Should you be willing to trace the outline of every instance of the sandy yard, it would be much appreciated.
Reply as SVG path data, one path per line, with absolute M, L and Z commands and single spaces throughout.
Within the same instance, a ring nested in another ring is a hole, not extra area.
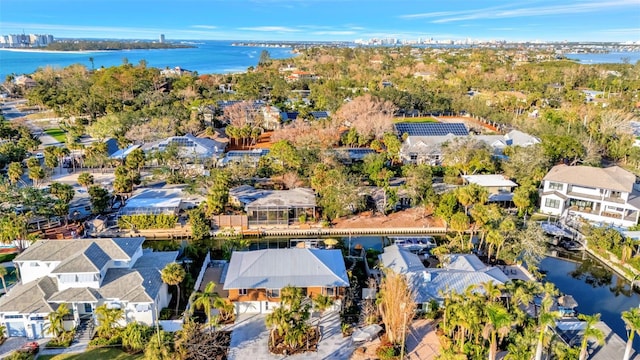
M 385 216 L 378 214 L 372 215 L 371 212 L 364 212 L 357 216 L 334 219 L 332 228 L 390 228 L 413 227 L 444 227 L 444 224 L 438 219 L 436 219 L 432 216 L 424 216 L 424 211 L 419 208 L 411 208 L 405 210 L 389 214 Z
M 437 324 L 431 320 L 420 319 L 414 321 L 410 326 L 406 336 L 406 350 L 405 359 L 412 360 L 433 360 L 440 352 L 441 347 L 439 341 L 436 331 Z M 362 360 L 377 359 L 376 350 L 379 346 L 380 342 L 379 338 L 369 342 L 358 346 L 349 360 Z

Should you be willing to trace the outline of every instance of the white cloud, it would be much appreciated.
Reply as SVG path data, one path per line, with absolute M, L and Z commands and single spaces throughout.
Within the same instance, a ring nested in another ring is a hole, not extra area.
M 449 17 L 433 20 L 432 23 L 444 23 L 460 21 L 483 19 L 512 18 L 540 16 L 549 15 L 572 14 L 601 11 L 602 10 L 608 10 L 614 7 L 620 7 L 633 6 L 636 10 L 638 5 L 638 0 L 619 0 L 617 1 L 585 2 L 564 5 L 556 5 L 510 9 L 496 11 L 496 8 L 479 9 L 474 11 L 460 12 Z
M 333 30 L 335 31 L 316 31 L 311 33 L 314 35 L 353 35 L 358 33 L 354 31 L 337 31 Z
M 258 26 L 256 27 L 241 27 L 237 29 L 240 30 L 249 31 L 268 32 L 299 32 L 302 30 L 288 27 L 276 26 Z
M 190 27 L 200 29 L 215 29 L 219 28 L 217 26 L 205 25 L 193 25 Z

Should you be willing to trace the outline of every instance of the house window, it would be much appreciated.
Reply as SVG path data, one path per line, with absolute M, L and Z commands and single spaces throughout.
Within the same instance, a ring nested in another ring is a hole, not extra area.
M 336 296 L 337 294 L 337 289 L 334 287 L 325 287 L 327 288 L 323 288 L 323 292 L 325 296 Z
M 548 187 L 549 187 L 550 190 L 563 190 L 563 186 L 564 186 L 562 183 L 550 182 Z
M 560 200 L 553 199 L 547 198 L 545 201 L 545 207 L 557 209 L 560 208 Z
M 91 282 L 96 280 L 95 275 L 96 274 L 78 274 L 77 276 L 78 282 Z
M 239 289 L 238 292 L 239 295 L 247 295 L 248 292 L 247 289 Z
M 417 153 L 410 153 L 409 156 L 410 156 L 410 160 L 414 162 L 418 160 L 418 157 Z
M 151 309 L 150 305 L 146 304 L 139 304 L 137 305 L 136 306 L 136 311 L 139 312 L 144 312 L 151 311 Z
M 622 194 L 620 191 L 611 191 L 611 196 L 609 197 L 614 198 L 618 199 L 621 198 Z
M 29 318 L 31 319 L 29 320 L 34 321 L 44 321 L 46 318 L 43 316 L 34 316 Z
M 280 289 L 267 289 L 266 293 L 267 297 L 272 298 L 279 298 L 280 296 Z
M 61 283 L 72 283 L 76 282 L 76 275 L 74 274 L 61 274 L 59 278 Z
M 4 318 L 7 319 L 21 319 L 24 317 L 21 315 L 5 315 Z

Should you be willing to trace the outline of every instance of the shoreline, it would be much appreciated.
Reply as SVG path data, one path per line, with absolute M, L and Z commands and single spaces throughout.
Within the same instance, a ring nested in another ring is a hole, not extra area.
M 0 51 L 18 52 L 29 53 L 38 53 L 61 54 L 77 54 L 98 53 L 109 52 L 116 51 L 120 50 L 85 50 L 69 51 L 53 50 L 49 50 L 33 48 L 6 48 L 0 47 Z

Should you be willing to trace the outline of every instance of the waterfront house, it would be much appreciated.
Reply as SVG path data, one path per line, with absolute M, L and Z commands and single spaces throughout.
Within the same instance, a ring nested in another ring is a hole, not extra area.
M 145 238 L 114 238 L 62 240 L 40 240 L 30 246 L 13 260 L 21 275 L 21 283 L 13 287 L 8 293 L 0 299 L 0 323 L 6 327 L 8 335 L 12 337 L 40 338 L 49 335 L 45 330 L 48 325 L 47 316 L 61 305 L 66 303 L 72 314 L 65 320 L 65 328 L 70 329 L 81 324 L 96 321 L 94 314 L 96 307 L 106 304 L 109 308 L 120 308 L 126 311 L 124 323 L 135 321 L 149 325 L 154 324 L 158 319 L 159 310 L 169 305 L 170 298 L 167 286 L 162 280 L 160 274 L 162 268 L 177 258 L 178 251 L 164 252 L 143 251 L 142 246 Z
M 242 185 L 229 190 L 229 203 L 237 207 L 243 208 L 247 214 L 249 226 L 259 226 L 288 225 L 299 220 L 301 216 L 310 219 L 316 217 L 316 201 L 315 192 L 309 188 L 297 188 L 286 190 L 257 189 L 247 185 Z
M 232 163 L 237 163 L 246 164 L 254 166 L 257 166 L 261 158 L 269 154 L 269 149 L 253 149 L 251 150 L 235 150 L 229 151 L 225 154 L 223 158 L 218 161 L 218 166 L 223 167 L 228 165 Z
M 481 284 L 491 282 L 497 285 L 510 281 L 503 271 L 497 267 L 485 265 L 475 254 L 451 254 L 443 256 L 443 260 L 440 268 L 426 268 L 417 254 L 401 248 L 396 245 L 384 247 L 384 252 L 378 256 L 383 267 L 405 276 L 408 282 L 419 310 L 426 311 L 430 308 L 428 304 L 432 301 L 436 301 L 442 304 L 446 295 L 452 292 L 462 294 L 470 286 L 476 286 L 476 291 L 483 291 Z
M 141 147 L 147 154 L 153 152 L 164 151 L 167 147 L 176 146 L 180 157 L 186 161 L 198 161 L 213 160 L 218 158 L 224 151 L 227 144 L 222 142 L 207 138 L 200 138 L 189 134 L 182 136 L 173 136 L 163 140 L 143 144 Z
M 512 203 L 513 197 L 513 189 L 519 185 L 500 174 L 488 174 L 486 175 L 462 175 L 462 178 L 465 184 L 475 184 L 484 188 L 488 191 L 489 195 L 488 202 L 493 202 L 508 206 Z
M 229 292 L 228 299 L 235 305 L 237 313 L 265 313 L 270 312 L 280 304 L 280 292 L 282 288 L 289 286 L 302 288 L 305 296 L 312 298 L 319 294 L 329 296 L 336 300 L 340 299 L 350 285 L 341 250 L 335 250 L 307 248 L 289 248 L 287 249 L 268 249 L 249 251 L 233 252 L 223 282 L 223 289 Z
M 638 189 L 636 176 L 632 173 L 617 166 L 602 168 L 586 166 L 578 166 L 556 165 L 544 176 L 542 184 L 540 212 L 561 217 L 577 216 L 594 223 L 604 223 L 624 227 L 635 226 L 638 222 L 640 211 L 640 193 Z

